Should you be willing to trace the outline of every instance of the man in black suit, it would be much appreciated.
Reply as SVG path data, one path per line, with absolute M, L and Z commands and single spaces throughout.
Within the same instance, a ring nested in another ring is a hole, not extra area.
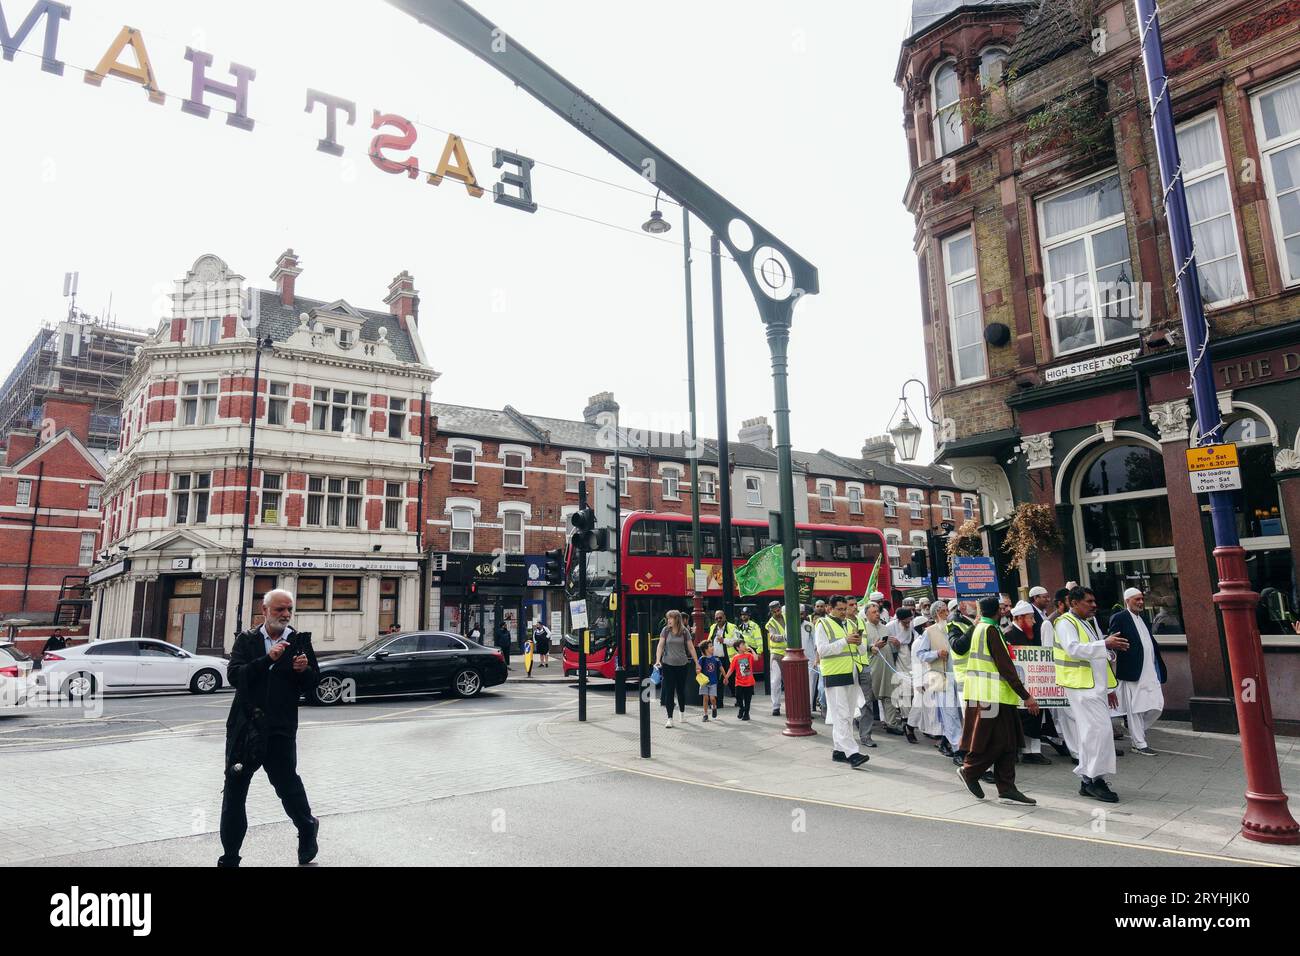
M 223 854 L 217 866 L 238 867 L 239 853 L 247 828 L 245 802 L 253 774 L 261 765 L 299 833 L 298 863 L 306 864 L 316 857 L 319 822 L 311 813 L 304 786 L 296 770 L 297 709 L 300 694 L 311 690 L 320 677 L 309 634 L 296 632 L 289 624 L 293 610 L 293 596 L 284 590 L 274 590 L 264 595 L 264 625 L 238 634 L 226 673 L 236 692 L 227 723 L 226 774 L 220 826 Z M 264 753 L 250 752 L 250 733 L 264 742 Z
M 1125 609 L 1115 613 L 1110 620 L 1109 631 L 1123 636 L 1128 642 L 1128 649 L 1116 650 L 1115 676 L 1119 684 L 1117 689 L 1120 708 L 1125 711 L 1134 752 L 1153 757 L 1158 753 L 1147 745 L 1146 732 L 1162 714 L 1164 702 L 1162 686 L 1168 677 L 1158 643 L 1154 640 L 1151 623 L 1146 614 L 1144 592 L 1133 586 L 1124 592 Z

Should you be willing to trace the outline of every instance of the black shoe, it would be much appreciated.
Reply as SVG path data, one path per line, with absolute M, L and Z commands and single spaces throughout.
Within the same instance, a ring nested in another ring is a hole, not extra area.
M 771 712 L 771 716 L 776 717 L 782 716 L 780 710 L 775 710 Z
M 1049 765 L 1052 763 L 1048 757 L 1040 753 L 1032 753 L 1023 755 L 1022 762 L 1026 764 L 1039 765 Z
M 1050 744 L 1059 756 L 1068 758 L 1071 756 L 1068 747 L 1062 742 L 1049 741 Z
M 1104 780 L 1098 779 L 1090 782 L 1081 783 L 1079 794 L 1102 802 L 1115 803 L 1119 801 L 1118 796 L 1110 789 Z
M 834 762 L 846 762 L 848 759 L 847 755 L 843 752 L 839 751 L 832 751 L 832 758 Z
M 892 735 L 900 736 L 904 736 L 904 731 L 895 727 L 886 725 L 885 729 L 886 733 Z
M 1078 766 L 1079 760 L 1071 755 L 1070 759 L 1071 765 Z
M 299 832 L 298 860 L 300 865 L 305 865 L 313 861 L 319 850 L 317 839 L 317 835 L 319 831 L 319 819 L 312 817 L 309 830 Z
M 217 868 L 239 868 L 241 857 L 228 857 L 224 855 L 217 860 Z
M 1017 790 L 1013 790 L 1007 793 L 998 794 L 998 799 L 1012 803 L 1030 806 L 1037 806 L 1036 801 Z
M 995 784 L 995 777 L 991 771 L 986 771 L 980 778 L 981 782 L 991 784 Z
M 915 733 L 915 729 L 910 725 L 905 725 L 905 734 L 908 744 L 917 744 L 918 740 Z
M 859 753 L 853 755 L 848 758 L 851 768 L 856 769 L 869 761 L 869 756 L 864 754 Z
M 953 751 L 951 746 L 946 739 L 941 739 L 937 747 L 937 748 L 941 755 L 948 757 L 953 756 Z
M 959 751 L 953 753 L 952 758 L 951 758 L 954 765 L 960 767 L 964 765 L 964 754 Z
M 957 773 L 960 780 L 977 799 L 984 799 L 984 793 L 978 781 L 974 781 L 968 780 L 962 767 L 958 767 Z

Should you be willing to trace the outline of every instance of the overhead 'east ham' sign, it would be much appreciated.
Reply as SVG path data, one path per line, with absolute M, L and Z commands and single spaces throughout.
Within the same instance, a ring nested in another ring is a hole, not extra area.
M 248 111 L 251 85 L 257 75 L 255 69 L 232 62 L 228 70 L 234 82 L 224 82 L 208 75 L 213 63 L 212 54 L 186 47 L 185 59 L 192 63 L 190 95 L 181 102 L 181 111 L 206 120 L 213 110 L 208 100 L 224 99 L 234 108 L 225 108 L 227 124 L 251 132 L 255 124 Z M 159 86 L 141 31 L 124 25 L 93 70 L 84 71 L 84 82 L 98 87 L 109 76 L 140 84 L 151 104 L 164 105 L 168 97 Z M 413 152 L 419 136 L 414 124 L 404 116 L 375 109 L 369 126 L 375 133 L 367 153 L 376 169 L 416 180 L 426 167 Z M 43 71 L 62 76 L 66 64 L 58 59 L 60 22 L 71 19 L 72 7 L 54 0 L 38 0 L 12 33 L 0 1 L 0 50 L 10 62 L 44 18 L 44 41 L 41 55 Z M 532 200 L 531 159 L 511 151 L 493 149 L 493 168 L 507 167 L 493 186 L 494 202 L 531 213 L 538 207 Z M 321 115 L 325 132 L 316 149 L 336 157 L 343 157 L 345 150 L 337 138 L 340 115 L 350 127 L 356 123 L 357 104 L 343 97 L 308 88 L 305 112 Z M 449 133 L 438 161 L 424 180 L 435 187 L 450 179 L 463 185 L 471 198 L 484 195 L 461 137 Z M 122 62 L 129 48 L 135 63 Z

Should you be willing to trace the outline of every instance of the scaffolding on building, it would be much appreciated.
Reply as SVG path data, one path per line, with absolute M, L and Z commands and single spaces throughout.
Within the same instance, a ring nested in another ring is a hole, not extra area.
M 47 395 L 89 400 L 92 406 L 89 447 L 107 452 L 119 449 L 121 404 L 120 387 L 135 359 L 136 348 L 144 344 L 149 333 L 85 313 L 72 306 L 65 321 L 44 324 L 0 388 L 0 437 L 18 428 L 40 429 Z

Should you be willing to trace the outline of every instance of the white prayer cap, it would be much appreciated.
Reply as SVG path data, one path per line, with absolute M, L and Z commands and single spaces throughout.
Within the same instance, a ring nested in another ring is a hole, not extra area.
M 1031 615 L 1035 613 L 1034 608 L 1028 601 L 1020 601 L 1011 609 L 1011 614 L 1012 618 L 1024 615 Z
M 1130 587 L 1122 594 L 1125 601 L 1144 595 L 1141 589 L 1134 587 Z
M 1034 586 L 1029 590 L 1028 595 L 1031 598 L 1048 594 L 1048 591 L 1045 587 L 1041 586 Z
M 869 600 L 874 602 L 879 601 L 884 601 L 884 596 L 882 592 L 876 591 L 870 594 Z
M 904 607 L 915 607 L 916 603 L 916 599 L 913 597 L 905 597 L 902 603 Z
M 957 612 L 960 607 L 960 603 L 957 599 L 953 599 L 948 602 L 948 608 L 950 612 Z

